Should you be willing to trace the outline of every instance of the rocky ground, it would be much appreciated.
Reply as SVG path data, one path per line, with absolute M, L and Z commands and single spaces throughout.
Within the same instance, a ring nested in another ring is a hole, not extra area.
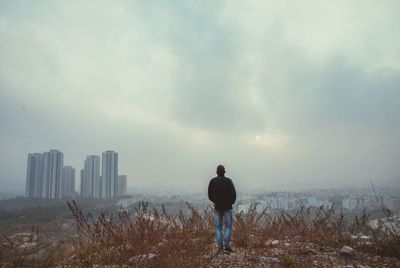
M 73 250 L 72 239 L 77 239 L 76 224 L 74 220 L 70 219 L 66 220 L 55 220 L 47 223 L 35 224 L 19 224 L 7 226 L 0 229 L 0 267 L 19 267 L 15 264 L 5 264 L 9 263 L 10 259 L 18 262 L 21 256 L 32 256 L 36 258 L 39 256 L 45 256 L 53 252 L 59 252 L 66 256 L 73 254 Z
M 276 237 L 286 238 L 282 240 L 271 239 L 265 242 L 256 236 L 257 232 L 251 232 L 245 235 L 247 246 L 239 243 L 240 239 L 234 234 L 232 238 L 232 247 L 235 253 L 229 254 L 216 254 L 216 246 L 210 233 L 198 234 L 208 238 L 202 240 L 204 244 L 200 247 L 194 247 L 200 243 L 178 243 L 180 240 L 174 240 L 175 235 L 179 235 L 184 242 L 188 239 L 198 240 L 192 232 L 195 227 L 187 229 L 178 228 L 176 233 L 171 233 L 167 242 L 158 243 L 158 232 L 155 241 L 155 245 L 146 255 L 137 255 L 129 251 L 124 259 L 119 258 L 116 262 L 112 261 L 107 262 L 114 264 L 109 266 L 91 264 L 92 267 L 210 267 L 324 267 L 347 268 L 388 267 L 400 267 L 400 259 L 380 256 L 358 249 L 353 249 L 344 244 L 339 246 L 326 246 L 331 240 L 313 243 L 306 241 L 307 237 L 289 237 L 281 235 Z M 24 265 L 16 258 L 10 258 L 10 254 L 18 254 L 44 258 L 48 252 L 57 252 L 59 259 L 44 267 L 80 267 L 82 262 L 79 262 L 77 254 L 78 246 L 72 242 L 80 240 L 76 230 L 76 221 L 72 220 L 58 220 L 32 227 L 28 224 L 20 225 L 12 225 L 1 228 L 0 232 L 5 234 L 0 240 L 0 267 L 32 267 L 28 261 Z M 184 253 L 188 246 L 195 250 L 196 256 L 188 256 Z M 143 228 L 147 230 L 152 230 L 153 222 L 149 221 Z M 116 234 L 125 233 L 124 229 L 117 225 Z M 182 247 L 171 247 L 170 241 L 183 245 Z M 95 254 L 104 253 L 106 249 L 102 249 Z M 188 263 L 193 264 L 196 258 L 196 265 L 189 266 Z M 186 236 L 182 236 L 183 231 L 187 231 Z M 359 248 L 355 242 L 353 246 Z M 182 261 L 187 261 L 183 265 Z M 139 231 L 136 235 L 140 235 Z
M 266 241 L 265 245 L 254 248 L 245 248 L 232 245 L 234 252 L 230 254 L 224 253 L 217 254 L 216 248 L 211 244 L 209 251 L 204 255 L 204 259 L 212 261 L 204 267 L 306 267 L 324 267 L 347 268 L 388 267 L 400 267 L 400 260 L 395 258 L 383 257 L 342 247 L 322 247 L 318 244 L 301 241 L 294 241 L 297 239 L 289 239 L 285 240 L 274 240 Z M 37 237 L 31 233 L 17 233 L 9 238 L 18 245 L 19 249 L 34 250 L 37 246 Z M 146 267 L 158 267 L 158 258 L 157 254 L 150 254 L 148 255 L 133 256 L 132 260 L 139 258 L 147 258 Z M 74 267 L 73 262 L 74 257 L 69 257 L 64 263 L 68 266 Z M 103 267 L 121 267 L 118 265 L 112 266 Z M 71 255 L 74 249 L 70 249 Z M 129 265 L 122 265 L 129 268 Z
M 204 257 L 204 259 L 211 259 L 211 263 L 203 267 L 228 267 L 233 268 L 252 267 L 316 267 L 352 268 L 393 267 L 400 267 L 400 260 L 395 258 L 382 257 L 371 254 L 354 251 L 342 253 L 341 248 L 327 247 L 320 247 L 319 245 L 312 243 L 273 240 L 267 243 L 266 247 L 255 249 L 248 249 L 237 247 L 233 247 L 235 252 L 230 254 L 226 253 L 217 253 L 216 249 L 212 246 L 209 251 Z M 136 256 L 131 258 L 133 262 L 139 258 L 147 260 L 143 263 L 145 267 L 160 267 L 157 254 L 152 254 Z M 94 267 L 101 268 L 117 268 L 121 266 L 117 265 L 111 265 L 101 266 L 95 265 Z M 121 267 L 131 267 L 129 264 Z
M 211 267 L 319 267 L 356 268 L 379 267 L 400 267 L 400 260 L 394 258 L 382 257 L 371 254 L 354 251 L 346 254 L 341 253 L 341 248 L 327 247 L 322 247 L 314 243 L 300 242 L 294 242 L 290 240 L 273 240 L 266 243 L 265 247 L 261 247 L 256 249 L 249 249 L 233 247 L 235 253 L 229 254 L 224 253 L 216 255 L 215 254 L 216 250 L 213 249 L 211 254 L 215 255 L 213 259 L 211 263 Z

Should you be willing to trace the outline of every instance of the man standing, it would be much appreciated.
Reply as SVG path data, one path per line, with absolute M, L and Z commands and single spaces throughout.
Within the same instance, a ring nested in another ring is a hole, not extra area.
M 232 204 L 234 204 L 236 200 L 236 193 L 234 185 L 230 178 L 225 177 L 225 169 L 223 165 L 219 165 L 216 172 L 218 176 L 212 179 L 211 180 L 208 187 L 208 199 L 214 203 L 216 219 L 216 233 L 218 248 L 218 254 L 223 250 L 228 253 L 232 253 L 233 251 L 229 245 L 231 233 L 232 225 Z M 225 218 L 225 226 L 224 239 L 222 242 L 222 222 Z

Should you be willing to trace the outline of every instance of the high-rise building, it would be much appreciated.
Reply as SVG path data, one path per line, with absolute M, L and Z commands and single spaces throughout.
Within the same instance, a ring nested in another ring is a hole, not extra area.
M 33 197 L 53 199 L 57 198 L 61 198 L 62 193 L 60 188 L 62 187 L 61 183 L 63 164 L 63 153 L 57 150 L 50 150 L 49 152 L 28 154 L 27 176 L 26 185 L 26 196 Z
M 84 173 L 84 169 L 81 169 L 80 174 L 80 197 L 82 197 L 83 198 L 86 194 L 85 186 Z
M 26 186 L 25 197 L 32 197 L 34 196 L 34 192 L 35 174 L 35 166 L 36 166 L 34 154 L 28 154 L 27 169 L 26 182 Z
M 37 159 L 37 171 L 36 176 L 34 190 L 34 197 L 41 198 L 43 198 L 43 182 L 44 168 L 43 170 L 44 162 L 44 154 L 38 153 L 35 154 L 35 155 Z
M 119 175 L 118 178 L 118 192 L 117 196 L 123 196 L 127 194 L 127 176 L 125 175 Z
M 38 198 L 42 197 L 43 171 L 43 154 L 39 153 L 31 153 L 29 154 L 28 155 L 27 170 L 26 185 L 26 197 L 38 197 Z
M 52 199 L 56 199 L 61 198 L 62 193 L 61 190 L 61 181 L 63 165 L 63 153 L 58 150 L 51 150 L 48 152 L 44 152 L 43 161 L 43 178 L 42 193 L 42 197 Z
M 85 198 L 100 198 L 100 191 L 101 187 L 100 180 L 100 156 L 92 155 L 86 157 L 84 164 L 83 181 L 83 192 L 81 189 L 81 196 Z
M 75 170 L 73 167 L 69 166 L 64 166 L 63 170 L 62 183 L 62 195 L 65 196 L 73 196 L 75 193 Z
M 113 151 L 107 151 L 102 153 L 102 186 L 101 188 L 102 192 L 101 197 L 107 199 L 112 198 L 118 195 L 118 153 Z
M 99 179 L 100 182 L 100 198 L 104 198 L 102 195 L 102 175 L 99 176 L 100 180 Z
M 57 150 L 51 150 L 40 155 L 40 153 L 28 154 L 28 161 L 26 181 L 26 196 L 52 199 L 57 198 L 61 198 L 61 185 L 62 169 L 64 165 L 64 157 L 63 153 Z

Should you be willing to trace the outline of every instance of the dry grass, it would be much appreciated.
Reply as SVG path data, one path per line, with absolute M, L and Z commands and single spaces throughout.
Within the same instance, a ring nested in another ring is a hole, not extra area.
M 14 242 L 4 235 L 2 235 L 3 240 L 0 240 L 0 263 L 1 267 L 26 267 L 39 268 L 54 267 L 55 265 L 63 262 L 64 257 L 58 248 L 54 248 L 45 252 L 42 252 L 40 246 L 41 241 L 39 239 L 40 235 L 37 229 L 32 228 L 30 239 L 25 243 L 35 243 L 36 245 L 32 247 L 21 248 L 21 246 L 14 243 Z
M 400 243 L 399 222 L 395 223 L 391 222 L 389 226 L 383 224 L 381 229 L 374 230 L 369 225 L 369 216 L 365 212 L 360 216 L 356 216 L 349 222 L 346 221 L 343 212 L 335 212 L 333 207 L 328 208 L 318 207 L 320 208 L 301 207 L 292 216 L 284 211 L 277 215 L 268 215 L 265 210 L 260 213 L 256 213 L 256 207 L 254 204 L 246 214 L 238 214 L 235 218 L 235 240 L 238 245 L 244 247 L 261 247 L 265 246 L 266 241 L 273 239 L 282 240 L 292 240 L 315 243 L 321 246 L 338 247 L 347 245 L 359 250 L 385 256 L 400 258 Z M 366 241 L 365 237 L 370 237 Z
M 132 215 L 124 211 L 114 216 L 104 211 L 99 217 L 94 217 L 89 214 L 85 215 L 74 201 L 68 204 L 76 220 L 77 228 L 80 237 L 74 243 L 73 257 L 54 253 L 40 259 L 32 258 L 32 254 L 26 254 L 17 249 L 11 242 L 6 240 L 0 247 L 0 264 L 8 263 L 8 267 L 49 267 L 57 265 L 75 267 L 91 267 L 95 265 L 113 265 L 135 267 L 209 267 L 215 250 L 215 232 L 214 213 L 211 207 L 203 211 L 199 212 L 187 203 L 190 215 L 186 217 L 182 211 L 177 215 L 169 215 L 164 208 L 160 211 L 153 209 L 149 209 L 147 203 L 142 203 Z M 362 216 L 354 218 L 351 222 L 347 222 L 342 212 L 335 212 L 333 208 L 300 208 L 294 215 L 283 212 L 279 214 L 270 214 L 265 210 L 258 214 L 254 204 L 247 213 L 237 213 L 234 218 L 232 239 L 235 247 L 247 249 L 261 249 L 268 246 L 268 241 L 275 240 L 294 240 L 304 242 L 311 242 L 319 245 L 339 248 L 344 245 L 350 246 L 360 251 L 400 258 L 400 237 L 398 232 L 392 231 L 372 230 L 368 225 L 368 216 L 365 212 Z M 371 238 L 367 243 L 361 239 L 361 235 L 367 235 Z
M 211 207 L 200 214 L 188 204 L 192 216 L 184 217 L 182 212 L 177 216 L 168 215 L 164 209 L 161 214 L 156 210 L 149 211 L 143 202 L 132 219 L 127 213 L 119 213 L 117 221 L 105 213 L 100 216 L 97 222 L 89 223 L 75 203 L 69 205 L 76 218 L 82 238 L 78 245 L 79 251 L 78 259 L 81 264 L 124 264 L 128 263 L 139 266 L 143 265 L 143 258 L 131 258 L 135 256 L 144 256 L 155 253 L 157 262 L 164 267 L 171 267 L 208 266 L 211 260 L 209 252 L 213 249 L 214 233 L 214 215 Z M 346 222 L 342 212 L 336 213 L 332 207 L 328 209 L 322 207 L 314 209 L 302 207 L 293 215 L 283 212 L 277 215 L 269 215 L 266 210 L 257 214 L 256 206 L 252 205 L 248 213 L 239 213 L 234 217 L 233 242 L 236 247 L 249 248 L 261 248 L 266 246 L 266 242 L 272 239 L 295 239 L 299 241 L 316 243 L 322 246 L 339 247 L 343 245 L 349 245 L 359 250 L 397 257 L 399 257 L 399 252 L 398 234 L 372 230 L 368 225 L 368 215 L 364 214 L 354 218 L 351 223 Z M 366 243 L 360 238 L 365 234 L 372 238 Z
M 85 217 L 75 202 L 68 204 L 76 219 L 81 239 L 76 245 L 77 256 L 76 261 L 78 265 L 87 266 L 94 264 L 126 264 L 139 267 L 151 263 L 164 267 L 191 266 L 200 266 L 209 260 L 204 257 L 204 253 L 209 251 L 214 237 L 213 231 L 213 215 L 209 209 L 202 216 L 188 203 L 188 207 L 191 212 L 190 217 L 185 217 L 182 211 L 176 216 L 172 216 L 166 213 L 165 208 L 161 213 L 154 209 L 149 211 L 146 203 L 142 203 L 132 218 L 127 212 L 119 213 L 115 220 L 112 215 L 103 212 L 94 223 L 91 217 Z M 150 260 L 148 256 L 156 256 Z
M 239 246 L 263 246 L 268 239 L 274 239 L 281 240 L 289 238 L 295 238 L 300 241 L 307 241 L 329 246 L 336 246 L 344 243 L 351 244 L 355 242 L 352 235 L 356 234 L 360 236 L 366 234 L 371 231 L 367 224 L 368 217 L 365 213 L 360 217 L 355 217 L 351 224 L 347 223 L 342 212 L 336 214 L 333 207 L 327 209 L 322 207 L 316 208 L 307 207 L 302 207 L 296 211 L 294 216 L 284 211 L 276 215 L 269 215 L 265 210 L 260 213 L 256 213 L 256 206 L 252 205 L 247 214 L 240 213 L 236 215 L 235 234 L 235 238 Z

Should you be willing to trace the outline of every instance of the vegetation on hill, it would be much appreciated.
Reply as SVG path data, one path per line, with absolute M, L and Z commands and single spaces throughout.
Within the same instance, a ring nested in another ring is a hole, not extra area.
M 393 228 L 372 229 L 368 224 L 368 215 L 357 216 L 349 223 L 341 212 L 335 212 L 334 208 L 324 209 L 301 208 L 294 214 L 283 213 L 271 215 L 265 211 L 257 213 L 256 207 L 252 206 L 249 212 L 236 214 L 233 226 L 233 243 L 236 253 L 220 257 L 215 257 L 215 231 L 214 214 L 212 208 L 199 212 L 189 204 L 190 216 L 181 212 L 177 215 L 169 215 L 165 209 L 150 209 L 146 203 L 142 203 L 133 213 L 123 211 L 113 215 L 105 211 L 96 217 L 82 211 L 74 201 L 67 204 L 74 215 L 79 236 L 74 239 L 72 246 L 57 248 L 50 252 L 40 252 L 40 243 L 28 244 L 37 241 L 39 234 L 25 241 L 25 247 L 15 244 L 10 238 L 4 237 L 0 249 L 0 263 L 5 267 L 91 267 L 95 265 L 101 266 L 118 267 L 228 267 L 302 267 L 343 265 L 348 263 L 378 266 L 383 263 L 394 266 L 399 264 L 400 254 L 400 239 L 398 222 L 391 222 Z M 352 247 L 356 253 L 351 256 L 340 256 L 339 251 L 343 245 Z

